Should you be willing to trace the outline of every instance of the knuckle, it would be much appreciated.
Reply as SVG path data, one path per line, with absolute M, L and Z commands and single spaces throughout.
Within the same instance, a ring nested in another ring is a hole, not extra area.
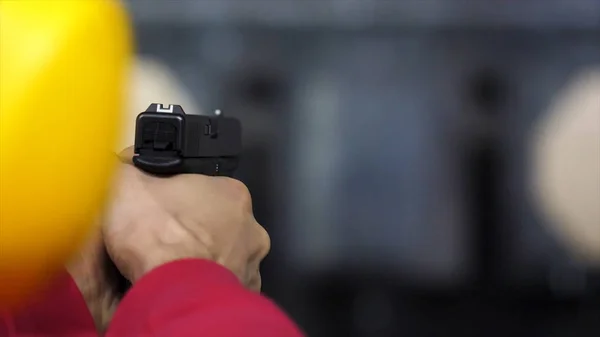
M 228 186 L 228 188 L 232 193 L 237 201 L 240 202 L 243 207 L 247 209 L 252 209 L 252 199 L 251 194 L 247 186 L 242 182 L 238 180 L 230 178 L 226 178 L 226 182 Z
M 271 249 L 271 240 L 269 235 L 265 228 L 263 227 L 259 224 L 257 224 L 258 249 L 258 256 L 259 260 L 262 260 L 267 256 Z
M 227 178 L 228 183 L 232 190 L 233 190 L 240 194 L 250 194 L 248 187 L 242 182 L 239 180 L 231 178 Z

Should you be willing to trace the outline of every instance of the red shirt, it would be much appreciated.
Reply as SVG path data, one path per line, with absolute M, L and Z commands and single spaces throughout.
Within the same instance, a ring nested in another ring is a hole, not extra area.
M 276 305 L 266 298 L 245 289 L 233 274 L 218 264 L 209 261 L 188 259 L 170 263 L 154 270 L 137 282 L 120 303 L 107 332 L 105 337 L 196 337 L 200 336 L 213 337 L 303 337 L 302 333 Z M 81 294 L 70 276 L 65 276 L 53 292 L 17 315 L 0 315 L 0 337 L 97 337 L 94 323 Z

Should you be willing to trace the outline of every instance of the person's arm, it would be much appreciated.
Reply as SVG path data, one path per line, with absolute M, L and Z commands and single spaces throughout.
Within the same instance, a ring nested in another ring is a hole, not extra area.
M 219 337 L 302 337 L 303 335 L 295 325 L 276 305 L 266 298 L 243 287 L 234 274 L 223 267 L 211 261 L 196 259 L 187 259 L 169 263 L 155 269 L 140 279 L 131 289 L 120 304 L 107 331 L 106 337 L 195 337 L 200 335 Z
M 95 326 L 84 300 L 77 286 L 68 273 L 64 272 L 48 290 L 46 294 L 35 299 L 33 303 L 15 314 L 0 314 L 0 337 L 45 337 L 50 336 L 73 337 L 98 337 Z

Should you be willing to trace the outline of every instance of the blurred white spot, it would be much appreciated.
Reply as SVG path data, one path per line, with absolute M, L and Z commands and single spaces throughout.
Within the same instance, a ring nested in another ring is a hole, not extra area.
M 534 194 L 554 233 L 578 257 L 586 261 L 600 262 L 600 68 L 580 73 L 556 99 L 549 112 L 540 123 L 534 134 L 533 151 L 533 172 Z

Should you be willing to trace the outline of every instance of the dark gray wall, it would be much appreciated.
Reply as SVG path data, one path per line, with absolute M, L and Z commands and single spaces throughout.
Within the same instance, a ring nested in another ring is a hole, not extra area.
M 329 328 L 343 336 L 386 336 L 401 332 L 426 335 L 424 326 L 407 322 L 395 331 L 390 322 L 360 323 L 358 318 L 344 330 L 336 330 L 335 317 L 357 318 L 335 308 L 325 312 L 332 320 L 320 321 L 314 317 L 313 307 L 326 307 L 318 288 L 340 277 L 350 293 L 331 300 L 350 311 L 350 300 L 392 317 L 432 313 L 414 308 L 407 299 L 386 304 L 391 295 L 371 294 L 371 279 L 389 280 L 399 288 L 456 291 L 464 289 L 540 289 L 566 294 L 570 298 L 588 298 L 597 291 L 589 271 L 570 260 L 558 242 L 547 231 L 527 195 L 527 143 L 532 125 L 543 114 L 554 94 L 583 67 L 600 64 L 600 1 L 585 0 L 543 1 L 255 1 L 141 1 L 129 1 L 135 19 L 139 53 L 155 56 L 171 66 L 205 109 L 219 108 L 242 119 L 245 127 L 247 151 L 240 175 L 254 194 L 257 217 L 272 232 L 274 249 L 265 266 L 265 290 L 288 309 L 315 336 L 334 336 Z M 472 308 L 488 307 L 484 299 Z M 558 283 L 552 275 L 567 274 Z M 328 297 L 334 289 L 323 286 Z

